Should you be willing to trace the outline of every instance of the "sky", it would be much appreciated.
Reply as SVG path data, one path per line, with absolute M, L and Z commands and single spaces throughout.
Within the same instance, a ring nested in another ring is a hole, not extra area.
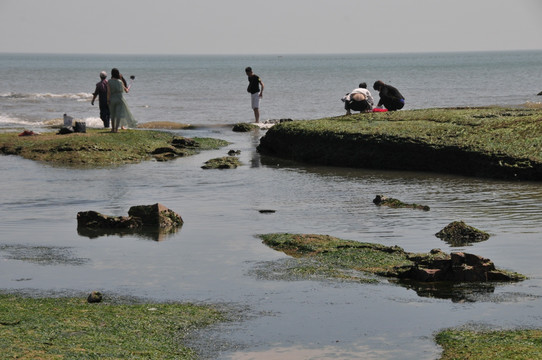
M 520 50 L 542 49 L 542 0 L 293 0 L 94 0 L 90 1 L 70 0 L 0 0 L 0 52 L 9 53 L 137 54 L 305 54 L 350 53 L 391 53 L 465 51 Z

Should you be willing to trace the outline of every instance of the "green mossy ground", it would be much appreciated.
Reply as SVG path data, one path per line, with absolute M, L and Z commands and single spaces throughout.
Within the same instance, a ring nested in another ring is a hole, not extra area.
M 176 135 L 167 132 L 146 130 L 124 130 L 117 133 L 112 133 L 107 130 L 87 129 L 87 133 L 77 133 L 62 135 L 54 133 L 44 133 L 33 136 L 19 136 L 15 133 L 0 133 L 0 154 L 9 155 L 18 155 L 28 159 L 64 166 L 104 166 L 134 163 L 150 159 L 156 149 L 173 148 L 171 144 Z M 228 145 L 226 141 L 208 138 L 195 138 L 198 147 L 187 147 L 175 150 L 175 156 L 188 156 L 203 150 L 215 149 Z
M 167 359 L 197 359 L 195 351 L 183 345 L 183 339 L 192 331 L 226 320 L 222 312 L 212 307 L 189 304 L 162 303 L 156 304 L 113 304 L 104 302 L 95 304 L 87 303 L 86 299 L 70 298 L 30 298 L 7 294 L 0 294 L 0 346 L 2 359 Z

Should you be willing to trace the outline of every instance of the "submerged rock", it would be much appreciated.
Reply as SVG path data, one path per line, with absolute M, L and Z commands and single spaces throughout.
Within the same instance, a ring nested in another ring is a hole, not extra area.
M 410 204 L 404 203 L 401 201 L 393 198 L 389 198 L 383 195 L 376 195 L 375 199 L 373 199 L 373 203 L 376 205 L 381 206 L 387 206 L 393 208 L 410 208 L 428 211 L 430 210 L 430 207 L 428 206 L 416 204 Z
M 435 235 L 436 236 L 441 239 L 453 246 L 462 246 L 469 245 L 474 242 L 479 242 L 487 240 L 490 236 L 488 233 L 484 232 L 466 224 L 462 221 L 456 221 L 449 224 Z

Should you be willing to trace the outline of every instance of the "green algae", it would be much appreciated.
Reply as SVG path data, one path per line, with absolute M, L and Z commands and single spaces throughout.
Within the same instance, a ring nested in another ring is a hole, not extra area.
M 263 243 L 272 248 L 295 258 L 309 258 L 315 261 L 318 265 L 311 268 L 335 269 L 339 279 L 348 271 L 364 272 L 370 274 L 393 278 L 426 282 L 435 282 L 431 276 L 436 269 L 441 269 L 440 273 L 443 278 L 435 277 L 438 281 L 458 282 L 463 281 L 471 282 L 484 280 L 489 281 L 521 281 L 527 277 L 517 273 L 495 268 L 490 260 L 474 255 L 460 253 L 449 255 L 436 248 L 427 253 L 410 253 L 398 246 L 388 246 L 372 243 L 367 243 L 341 239 L 327 235 L 306 234 L 273 233 L 260 235 Z M 473 266 L 466 264 L 452 263 L 462 258 L 469 258 L 484 264 L 480 272 Z M 326 270 L 327 274 L 332 274 L 334 271 Z M 453 265 L 456 273 L 450 272 Z M 451 259 L 454 255 L 456 260 Z
M 483 360 L 506 359 L 525 360 L 542 359 L 542 330 L 538 329 L 495 330 L 451 329 L 447 329 L 438 333 L 435 337 L 437 344 L 443 347 L 443 352 L 439 360 L 463 360 L 472 359 Z
M 429 206 L 412 203 L 414 204 L 405 203 L 397 199 L 391 198 L 386 197 L 381 195 L 377 195 L 373 201 L 374 204 L 380 206 L 387 206 L 391 208 L 409 208 L 426 211 L 430 210 Z

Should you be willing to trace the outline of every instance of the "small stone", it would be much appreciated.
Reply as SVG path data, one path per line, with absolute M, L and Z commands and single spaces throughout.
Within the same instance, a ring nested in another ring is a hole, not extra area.
M 90 303 L 98 303 L 102 301 L 103 297 L 101 293 L 97 291 L 92 291 L 87 298 L 87 302 Z

